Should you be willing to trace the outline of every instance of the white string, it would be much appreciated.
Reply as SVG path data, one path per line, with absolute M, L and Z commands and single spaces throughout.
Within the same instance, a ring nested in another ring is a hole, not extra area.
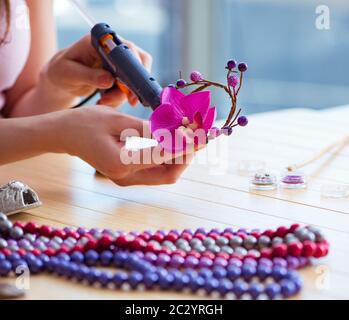
M 77 0 L 69 0 L 72 5 L 73 3 L 73 5 L 78 12 L 81 16 L 87 23 L 92 29 L 97 23 L 94 18 L 91 17 L 87 12 L 86 8 L 82 6 L 82 4 Z

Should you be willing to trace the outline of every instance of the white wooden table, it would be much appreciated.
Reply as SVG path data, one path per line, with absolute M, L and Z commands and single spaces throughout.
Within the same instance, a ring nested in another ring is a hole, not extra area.
M 14 216 L 13 220 L 31 221 L 58 226 L 79 226 L 134 230 L 236 226 L 266 229 L 294 223 L 311 224 L 322 227 L 331 245 L 330 256 L 301 271 L 305 281 L 305 289 L 295 298 L 304 299 L 338 299 L 349 298 L 349 199 L 330 199 L 321 197 L 321 185 L 331 183 L 349 183 L 349 147 L 344 148 L 336 157 L 328 157 L 306 168 L 309 178 L 309 189 L 301 191 L 289 191 L 281 190 L 250 193 L 248 179 L 238 174 L 237 165 L 240 160 L 261 160 L 266 162 L 269 169 L 279 172 L 288 165 L 308 157 L 328 144 L 349 133 L 349 107 L 332 109 L 320 112 L 301 109 L 261 114 L 251 117 L 249 127 L 237 130 L 231 138 L 223 138 L 216 143 L 226 144 L 226 153 L 214 157 L 216 141 L 208 146 L 208 151 L 201 151 L 195 162 L 175 186 L 119 188 L 104 178 L 95 176 L 93 169 L 76 158 L 60 155 L 48 155 L 0 167 L 0 184 L 13 179 L 23 180 L 37 190 L 44 204 L 41 208 Z M 33 299 L 175 299 L 198 298 L 194 296 L 161 292 L 117 292 L 87 287 L 54 277 L 44 276 L 31 277 L 30 288 L 26 298 Z M 209 164 L 199 163 L 205 160 L 207 152 L 211 153 Z M 226 162 L 226 172 L 217 169 L 223 169 Z

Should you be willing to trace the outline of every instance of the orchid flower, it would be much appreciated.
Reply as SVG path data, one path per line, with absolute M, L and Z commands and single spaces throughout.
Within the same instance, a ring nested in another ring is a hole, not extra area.
M 187 151 L 187 146 L 192 146 L 196 147 L 207 144 L 209 140 L 213 140 L 223 134 L 227 136 L 232 135 L 234 128 L 238 126 L 244 127 L 248 124 L 248 120 L 246 116 L 241 115 L 242 109 L 237 106 L 238 96 L 243 84 L 244 75 L 248 69 L 248 65 L 244 62 L 238 63 L 233 59 L 228 61 L 225 68 L 227 71 L 226 84 L 221 83 L 205 79 L 199 71 L 193 71 L 190 76 L 191 83 L 187 83 L 184 79 L 178 79 L 176 86 L 172 85 L 164 89 L 161 95 L 161 104 L 153 113 L 150 119 L 150 123 L 151 131 L 153 136 L 164 150 L 173 153 Z M 223 90 L 228 94 L 231 101 L 230 111 L 222 128 L 212 127 L 216 117 L 216 108 L 211 106 L 211 95 L 210 91 L 203 91 L 211 87 L 215 87 Z M 186 95 L 177 89 L 196 87 L 191 93 Z M 240 77 L 236 76 L 240 73 Z
M 211 106 L 211 93 L 208 91 L 204 91 L 193 93 L 187 95 L 172 87 L 168 87 L 163 90 L 161 97 L 161 104 L 153 113 L 150 119 L 151 133 L 165 151 L 174 153 L 183 151 L 189 145 L 197 146 L 201 143 L 198 132 L 203 135 L 205 139 L 204 143 L 206 143 L 206 139 L 209 132 L 213 125 L 216 118 L 216 108 Z

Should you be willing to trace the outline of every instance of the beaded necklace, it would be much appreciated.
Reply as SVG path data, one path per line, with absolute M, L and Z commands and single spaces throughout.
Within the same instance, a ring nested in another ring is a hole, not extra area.
M 128 233 L 106 229 L 65 228 L 59 229 L 33 223 L 10 222 L 5 215 L 0 214 L 0 276 L 5 277 L 15 275 L 18 267 L 27 268 L 31 274 L 50 273 L 80 282 L 101 287 L 125 290 L 150 290 L 183 291 L 223 298 L 240 299 L 287 298 L 296 294 L 301 290 L 302 280 L 296 270 L 309 264 L 312 258 L 319 258 L 327 255 L 329 246 L 321 231 L 312 226 L 302 227 L 297 224 L 287 227 L 264 231 L 229 228 L 223 230 L 215 229 L 208 231 L 202 228 L 196 230 L 146 231 L 141 233 L 135 232 Z M 117 271 L 104 270 L 105 267 L 115 267 Z

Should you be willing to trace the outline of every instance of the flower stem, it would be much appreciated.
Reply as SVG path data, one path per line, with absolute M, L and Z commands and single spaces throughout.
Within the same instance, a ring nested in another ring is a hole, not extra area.
M 177 89 L 182 89 L 194 86 L 198 87 L 190 93 L 196 93 L 201 91 L 212 86 L 222 89 L 228 94 L 231 100 L 231 108 L 227 119 L 223 127 L 223 128 L 228 127 L 232 128 L 237 126 L 237 124 L 234 124 L 240 115 L 242 110 L 240 109 L 236 115 L 235 115 L 237 107 L 237 98 L 241 88 L 243 84 L 243 72 L 240 73 L 240 81 L 239 86 L 237 91 L 234 87 L 232 88 L 229 84 L 229 78 L 232 73 L 238 73 L 232 70 L 228 70 L 227 75 L 227 85 L 217 82 L 211 81 L 204 79 L 200 81 L 188 83 L 181 87 L 177 87 Z
M 232 121 L 229 125 L 231 127 L 233 127 L 234 124 L 240 115 L 242 111 L 242 109 L 239 109 L 238 113 L 236 115 Z
M 243 77 L 244 73 L 242 71 L 240 74 L 240 82 L 239 87 L 236 94 L 238 95 L 240 91 L 241 87 L 242 89 L 243 84 L 244 76 Z

